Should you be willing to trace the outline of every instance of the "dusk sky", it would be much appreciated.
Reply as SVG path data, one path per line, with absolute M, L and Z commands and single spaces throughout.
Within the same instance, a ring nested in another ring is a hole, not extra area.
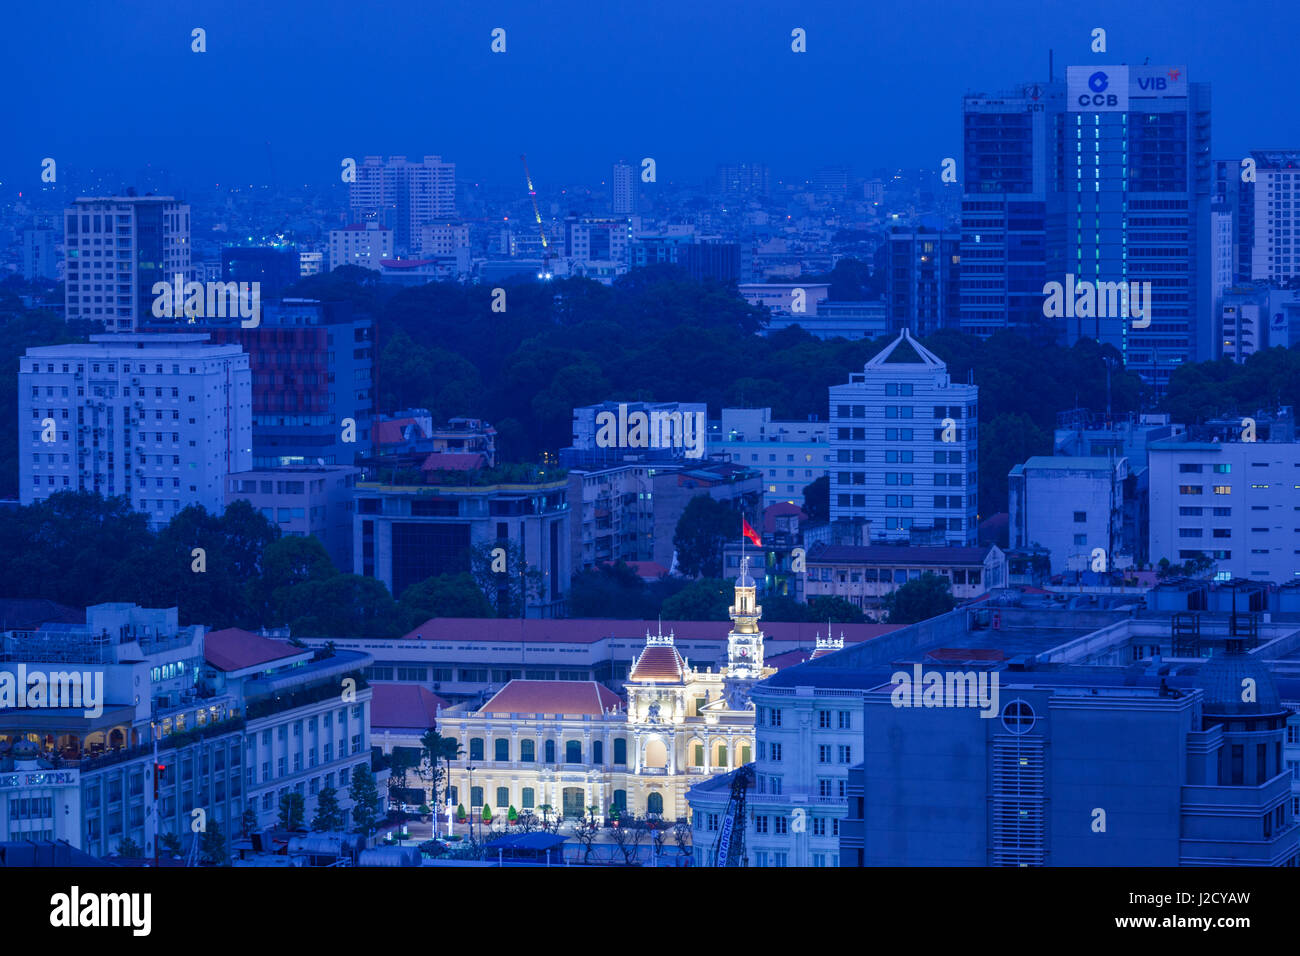
M 861 175 L 878 166 L 937 166 L 944 155 L 960 156 L 960 106 L 963 93 L 997 91 L 1046 76 L 1050 47 L 1060 76 L 1069 63 L 1186 64 L 1189 79 L 1212 83 L 1214 157 L 1237 156 L 1254 147 L 1300 145 L 1300 116 L 1291 97 L 1300 7 L 1292 3 L 1133 2 L 1110 0 L 1085 5 L 1012 0 L 975 3 L 712 2 L 657 0 L 652 3 L 512 2 L 478 3 L 226 0 L 178 5 L 130 0 L 114 4 L 8 5 L 3 19 L 7 147 L 0 156 L 4 196 L 39 185 L 40 161 L 50 155 L 65 168 L 117 168 L 129 177 L 146 163 L 161 165 L 185 183 L 193 176 L 258 183 L 269 181 L 268 139 L 280 184 L 335 179 L 343 156 L 438 153 L 457 164 L 460 178 L 512 183 L 523 150 L 539 183 L 598 181 L 616 159 L 656 158 L 660 181 L 707 176 L 719 161 L 767 162 L 778 176 L 803 175 L 822 165 L 847 164 Z M 1091 54 L 1089 32 L 1099 26 L 1108 29 L 1108 53 Z M 507 54 L 490 53 L 490 31 L 507 30 Z M 790 30 L 806 29 L 808 53 L 791 53 Z M 190 30 L 207 30 L 207 53 L 190 52 Z

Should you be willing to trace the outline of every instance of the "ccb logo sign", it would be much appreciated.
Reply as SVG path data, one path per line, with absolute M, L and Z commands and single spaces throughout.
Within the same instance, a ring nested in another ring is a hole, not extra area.
M 1103 71 L 1095 71 L 1088 77 L 1087 85 L 1091 93 L 1083 93 L 1078 98 L 1079 106 L 1107 106 L 1114 107 L 1118 105 L 1118 97 L 1113 93 L 1106 92 L 1110 85 L 1107 73 Z

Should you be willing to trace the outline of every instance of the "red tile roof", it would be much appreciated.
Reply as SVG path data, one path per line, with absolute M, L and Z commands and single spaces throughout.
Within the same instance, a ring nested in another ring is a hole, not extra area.
M 661 627 L 691 641 L 726 640 L 730 622 L 724 620 L 692 621 L 669 620 L 657 621 L 576 618 L 562 619 L 435 618 L 427 621 L 405 635 L 403 639 L 420 640 L 554 644 L 562 643 L 591 644 L 611 638 L 630 639 L 643 643 L 646 632 Z M 814 647 L 816 635 L 825 630 L 826 622 L 764 622 L 761 626 L 768 640 L 787 641 L 810 647 Z M 844 631 L 846 644 L 874 638 L 900 629 L 903 625 L 874 623 L 838 624 L 834 628 Z
M 284 641 L 270 639 L 251 632 L 236 628 L 230 628 L 206 633 L 204 650 L 206 662 L 223 671 L 235 671 L 303 654 L 308 649 L 293 646 Z
M 409 417 L 379 422 L 376 428 L 376 442 L 381 445 L 401 443 L 407 440 L 404 431 L 409 426 L 415 426 L 419 437 L 428 437 L 423 434 L 423 430 L 415 419 Z
M 508 714 L 569 714 L 598 716 L 612 709 L 623 709 L 623 701 L 617 694 L 595 681 L 545 681 L 516 679 L 509 682 L 479 709 L 479 713 Z
M 382 682 L 371 683 L 373 694 L 371 704 L 371 729 L 415 730 L 419 732 L 435 727 L 435 719 L 438 707 L 446 705 L 446 701 L 426 688 L 418 685 Z
M 666 681 L 679 681 L 684 678 L 686 666 L 684 661 L 674 645 L 652 645 L 644 648 L 631 670 L 628 677 L 629 681 L 661 680 Z
M 764 509 L 762 515 L 763 533 L 772 533 L 776 531 L 776 518 L 791 515 L 797 515 L 801 524 L 808 520 L 807 516 L 800 507 L 788 502 L 778 502 Z

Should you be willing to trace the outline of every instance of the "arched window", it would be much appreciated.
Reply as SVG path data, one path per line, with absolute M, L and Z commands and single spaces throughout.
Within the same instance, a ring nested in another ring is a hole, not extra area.
M 626 812 L 627 806 L 627 797 L 626 790 L 620 789 L 616 789 L 613 793 L 613 797 L 610 808 L 612 813 L 614 811 Z
M 570 740 L 565 742 L 565 762 L 571 764 L 578 764 L 582 763 L 582 746 L 581 741 L 575 740 Z
M 525 739 L 520 742 L 520 758 L 521 762 L 535 762 L 536 756 L 536 742 L 531 739 Z
M 472 761 L 480 761 L 484 759 L 484 738 L 476 737 L 470 739 L 470 746 L 469 759 Z
M 616 765 L 627 765 L 627 742 L 625 738 L 616 738 L 613 742 L 613 763 Z
M 494 746 L 495 750 L 494 759 L 497 761 L 505 762 L 509 761 L 509 740 L 505 738 L 496 738 Z
M 721 768 L 728 767 L 728 752 L 725 742 L 716 742 L 714 752 L 714 766 Z
M 752 762 L 752 753 L 750 744 L 745 743 L 740 746 L 740 765 L 747 764 Z
M 647 796 L 646 814 L 655 814 L 662 815 L 664 805 L 662 796 L 658 791 L 653 791 Z
M 692 749 L 692 766 L 703 767 L 705 762 L 704 743 L 694 742 Z
M 603 741 L 597 740 L 592 742 L 592 763 L 597 766 L 603 765 Z
M 545 763 L 552 764 L 556 762 L 555 745 L 555 740 L 547 740 L 545 743 L 544 758 L 545 756 Z

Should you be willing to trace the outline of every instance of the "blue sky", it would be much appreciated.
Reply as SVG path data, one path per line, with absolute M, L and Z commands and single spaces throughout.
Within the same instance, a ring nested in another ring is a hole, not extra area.
M 127 0 L 113 3 L 9 4 L 3 14 L 6 148 L 0 154 L 4 195 L 37 185 L 43 156 L 74 166 L 114 167 L 129 173 L 147 163 L 220 181 L 268 181 L 267 140 L 280 182 L 334 178 L 344 155 L 438 153 L 458 163 L 460 176 L 504 183 L 517 179 L 523 150 L 539 182 L 597 180 L 615 159 L 655 157 L 660 180 L 706 176 L 719 161 L 754 158 L 786 177 L 845 162 L 862 174 L 878 166 L 935 167 L 945 155 L 960 156 L 960 98 L 967 92 L 1002 90 L 1046 75 L 1049 48 L 1055 49 L 1058 76 L 1068 63 L 1185 63 L 1190 80 L 1212 82 L 1215 158 L 1237 156 L 1252 147 L 1300 145 L 1300 112 L 1294 108 L 1294 49 L 1300 6 L 1292 2 L 1092 2 L 1085 4 L 999 0 L 975 3 L 722 2 L 712 0 L 490 2 L 229 0 L 180 4 Z M 1090 53 L 1090 30 L 1108 30 L 1108 53 Z M 507 54 L 489 52 L 492 28 L 507 30 Z M 207 30 L 207 53 L 190 52 L 191 28 Z M 808 53 L 791 53 L 790 30 L 806 29 Z

